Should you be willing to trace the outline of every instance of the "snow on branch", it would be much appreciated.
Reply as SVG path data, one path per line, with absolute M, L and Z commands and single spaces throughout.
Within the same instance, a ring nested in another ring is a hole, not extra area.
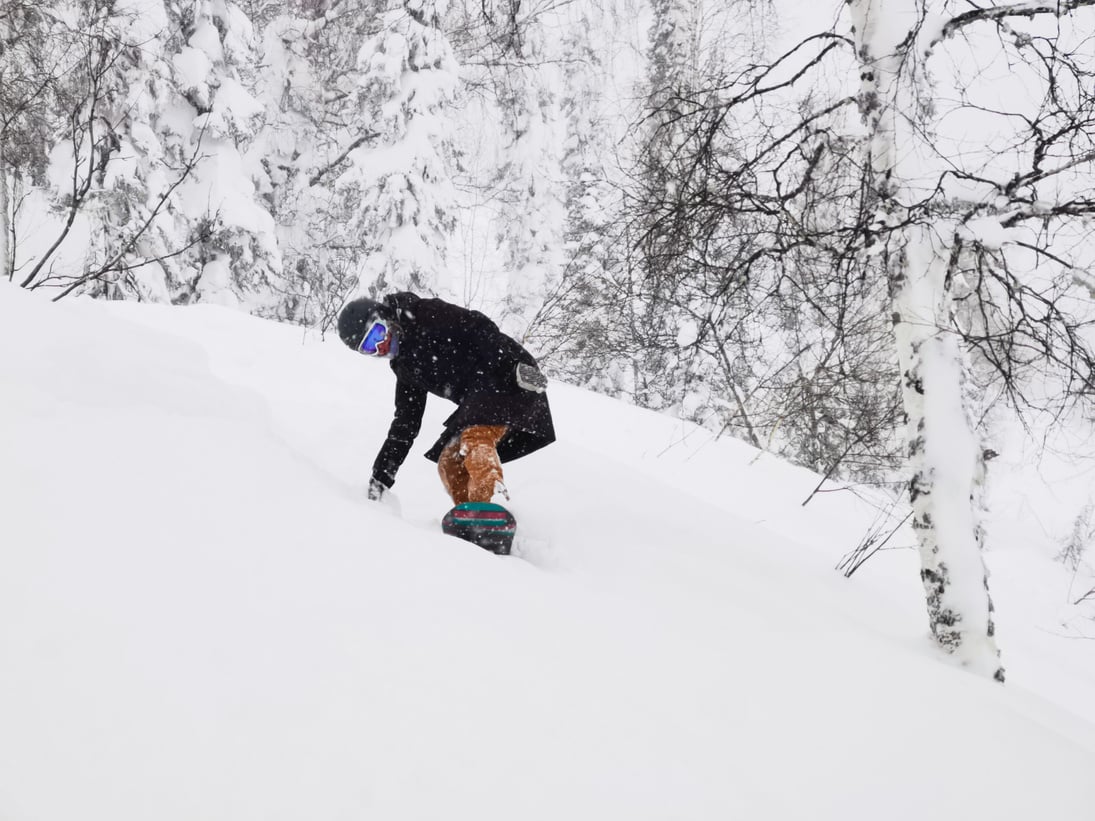
M 354 150 L 370 140 L 378 138 L 380 134 L 372 131 L 368 131 L 355 139 L 333 160 L 322 168 L 313 173 L 309 180 L 309 185 L 314 186 L 321 182 L 325 175 L 345 161 Z
M 971 24 L 984 21 L 998 22 L 1010 17 L 1024 17 L 1031 18 L 1043 14 L 1051 14 L 1061 16 L 1082 7 L 1095 5 L 1095 0 L 1056 0 L 1052 2 L 1027 2 L 995 7 L 975 8 L 955 16 L 943 25 L 939 37 L 933 43 L 948 38 L 960 29 Z

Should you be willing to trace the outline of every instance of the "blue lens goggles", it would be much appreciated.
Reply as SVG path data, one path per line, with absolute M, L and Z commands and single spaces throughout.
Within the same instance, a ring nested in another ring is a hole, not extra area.
M 389 333 L 388 326 L 383 322 L 378 320 L 373 323 L 363 338 L 359 346 L 358 350 L 363 353 L 370 355 L 376 355 L 378 351 L 378 345 L 382 344 L 388 337 Z

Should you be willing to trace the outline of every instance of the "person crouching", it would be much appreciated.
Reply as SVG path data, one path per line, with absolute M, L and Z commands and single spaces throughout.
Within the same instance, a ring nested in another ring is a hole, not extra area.
M 351 301 L 341 310 L 337 326 L 341 340 L 350 348 L 370 358 L 387 359 L 396 376 L 394 417 L 373 466 L 367 497 L 377 501 L 393 486 L 397 473 L 419 433 L 429 393 L 457 403 L 456 411 L 445 420 L 441 435 L 425 455 L 437 463 L 441 481 L 454 503 L 489 502 L 497 492 L 506 495 L 501 464 L 531 453 L 555 441 L 555 433 L 546 391 L 547 383 L 532 355 L 481 312 L 460 307 L 437 298 L 425 298 L 409 292 L 398 292 L 377 301 L 363 297 Z

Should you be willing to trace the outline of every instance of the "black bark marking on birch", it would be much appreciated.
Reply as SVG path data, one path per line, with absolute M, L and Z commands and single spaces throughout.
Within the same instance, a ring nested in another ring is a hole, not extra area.
M 987 634 L 990 638 L 995 636 L 995 625 L 993 615 L 995 612 L 995 606 L 989 588 L 988 575 L 986 571 L 983 580 L 986 594 L 988 615 L 987 626 Z M 1002 668 L 997 674 L 1002 676 Z M 1001 677 L 999 680 L 1003 680 Z
M 920 434 L 909 441 L 907 452 L 908 457 L 912 459 L 925 450 L 925 444 L 921 429 L 919 425 L 920 430 Z
M 925 588 L 928 608 L 930 629 L 938 644 L 944 651 L 952 654 L 960 648 L 962 643 L 961 631 L 955 628 L 961 623 L 961 616 L 943 605 L 943 598 L 950 584 L 948 566 L 941 561 L 936 569 L 924 568 L 920 573 Z
M 918 473 L 909 482 L 909 494 L 910 502 L 914 502 L 921 497 L 931 496 L 931 479 Z M 914 517 L 913 524 L 914 528 L 918 527 L 931 528 L 930 514 L 925 513 L 921 516 Z M 920 522 L 925 518 L 929 521 L 921 526 Z

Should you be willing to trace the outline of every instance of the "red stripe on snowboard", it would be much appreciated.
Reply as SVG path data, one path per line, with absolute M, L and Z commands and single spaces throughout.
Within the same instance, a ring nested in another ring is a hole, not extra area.
M 463 519 L 476 519 L 486 521 L 495 521 L 504 522 L 508 520 L 508 516 L 504 512 L 492 511 L 464 510 L 454 511 L 453 517 Z

